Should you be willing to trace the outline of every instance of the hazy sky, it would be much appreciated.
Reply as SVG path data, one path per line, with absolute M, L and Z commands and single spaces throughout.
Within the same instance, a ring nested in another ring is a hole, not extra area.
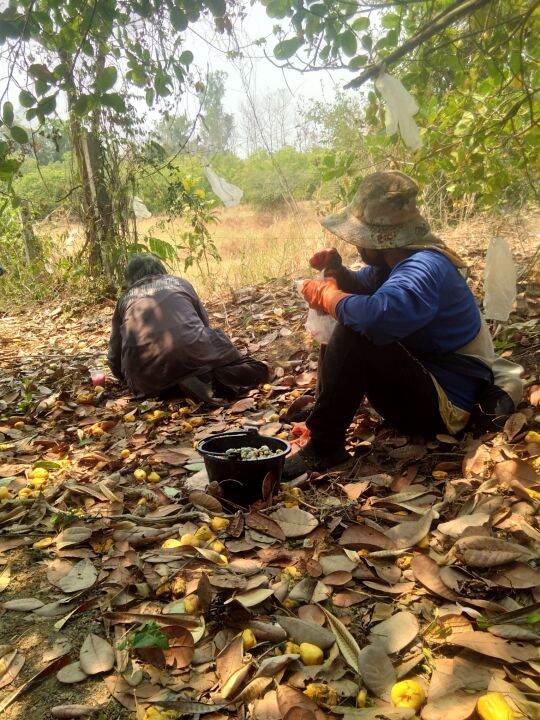
M 244 20 L 235 22 L 233 36 L 216 34 L 213 21 L 208 17 L 186 30 L 185 42 L 181 49 L 190 49 L 196 58 L 191 68 L 195 77 L 199 76 L 203 81 L 208 71 L 222 70 L 227 74 L 225 101 L 226 110 L 234 115 L 237 128 L 241 127 L 241 117 L 250 106 L 250 102 L 255 105 L 270 93 L 284 89 L 283 100 L 290 105 L 287 110 L 294 117 L 296 106 L 306 107 L 307 101 L 316 99 L 331 101 L 335 94 L 354 75 L 346 71 L 325 71 L 301 73 L 290 69 L 282 69 L 272 64 L 263 54 L 273 57 L 273 49 L 279 40 L 273 34 L 273 28 L 279 21 L 268 17 L 263 7 L 259 5 L 252 6 L 247 5 L 245 9 L 247 14 Z M 199 100 L 192 90 L 180 98 L 172 112 L 187 112 L 194 117 L 199 107 Z M 158 110 L 148 110 L 143 99 L 138 104 L 146 126 L 151 127 L 159 120 Z M 9 99 L 18 107 L 17 71 L 5 99 Z M 240 45 L 244 58 L 232 60 L 227 56 L 227 52 Z M 60 98 L 56 109 L 62 117 L 66 114 L 65 102 Z M 251 44 L 257 39 L 266 38 L 266 42 L 262 47 Z M 291 136 L 286 142 L 294 143 L 294 123 L 291 123 Z M 0 77 L 0 92 L 5 90 L 5 77 Z M 243 141 L 241 132 L 236 135 L 241 146 Z M 239 146 L 236 151 L 245 152 L 245 147 Z M 21 85 L 26 84 L 21 76 Z
M 227 73 L 225 104 L 227 111 L 235 115 L 238 123 L 243 110 L 250 104 L 249 99 L 255 104 L 267 94 L 284 89 L 292 110 L 299 104 L 306 106 L 305 100 L 332 100 L 336 93 L 354 75 L 346 71 L 325 71 L 301 73 L 295 70 L 276 67 L 265 57 L 265 53 L 271 57 L 278 40 L 273 34 L 273 28 L 277 21 L 268 17 L 263 7 L 256 5 L 248 9 L 248 16 L 235 24 L 233 38 L 215 33 L 210 20 L 199 23 L 187 32 L 185 47 L 192 50 L 198 70 L 204 76 L 207 70 L 221 70 Z M 237 43 L 243 48 L 244 58 L 231 60 L 227 55 L 227 50 L 234 49 Z M 259 38 L 266 38 L 266 43 L 261 47 L 254 45 L 250 47 L 251 43 Z M 188 107 L 194 108 L 195 100 L 187 98 Z

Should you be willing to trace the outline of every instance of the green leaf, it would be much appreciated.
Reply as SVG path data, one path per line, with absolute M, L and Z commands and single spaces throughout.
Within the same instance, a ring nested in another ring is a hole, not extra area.
M 44 82 L 50 83 L 54 78 L 48 68 L 43 64 L 32 64 L 28 69 L 28 73 L 33 77 Z
M 9 101 L 6 101 L 3 106 L 2 115 L 3 122 L 8 126 L 10 126 L 13 124 L 14 116 L 13 104 Z
M 121 650 L 126 647 L 137 648 L 144 648 L 155 647 L 168 650 L 169 646 L 167 636 L 161 630 L 155 621 L 153 621 L 141 625 L 128 635 L 126 639 L 117 648 Z
M 165 97 L 171 94 L 171 91 L 169 87 L 171 80 L 170 76 L 161 69 L 157 69 L 154 79 L 154 87 L 157 95 L 161 97 Z
M 270 0 L 266 5 L 266 11 L 267 15 L 271 18 L 282 19 L 286 17 L 288 8 L 288 4 L 287 0 Z
M 188 25 L 188 20 L 187 16 L 183 10 L 176 6 L 173 6 L 170 10 L 170 17 L 171 23 L 174 29 L 181 32 L 187 29 Z
M 117 69 L 113 66 L 108 66 L 103 69 L 98 75 L 94 83 L 95 89 L 101 92 L 105 92 L 112 88 L 115 84 L 117 79 Z
M 338 39 L 340 45 L 344 52 L 347 56 L 352 57 L 355 53 L 357 49 L 357 42 L 356 38 L 354 34 L 350 29 L 340 35 Z
M 10 126 L 10 132 L 11 136 L 15 142 L 22 144 L 26 143 L 30 140 L 27 131 L 23 128 L 16 125 Z
M 0 161 L 0 180 L 7 182 L 11 180 L 20 166 L 22 162 L 13 158 L 6 158 Z
M 56 108 L 56 95 L 51 95 L 43 98 L 38 104 L 37 109 L 38 113 L 44 115 L 48 115 L 54 112 Z
M 349 61 L 348 66 L 351 70 L 356 70 L 365 65 L 368 60 L 368 56 L 364 55 L 359 55 L 353 58 Z
M 400 23 L 400 16 L 395 13 L 388 13 L 384 15 L 381 22 L 382 26 L 388 29 L 395 29 L 399 27 Z
M 194 56 L 192 52 L 188 50 L 184 50 L 181 54 L 179 58 L 179 62 L 184 65 L 188 66 L 189 65 L 193 62 Z
M 50 471 L 58 470 L 62 468 L 62 464 L 56 461 L 41 460 L 34 463 L 33 468 L 43 468 Z
M 145 98 L 147 106 L 150 107 L 153 105 L 155 94 L 153 89 L 151 88 L 147 88 L 145 92 Z
M 85 115 L 88 111 L 90 107 L 90 98 L 87 94 L 83 94 L 72 104 L 72 109 L 75 114 L 79 116 Z
M 225 15 L 226 9 L 226 5 L 225 0 L 206 0 L 206 4 L 214 16 L 221 17 Z
M 279 42 L 274 48 L 274 55 L 279 60 L 286 60 L 294 55 L 304 43 L 303 39 L 299 37 L 295 37 Z
M 19 95 L 19 102 L 23 107 L 27 108 L 32 107 L 36 103 L 36 99 L 34 95 L 30 92 L 25 90 L 22 90 Z
M 310 13 L 322 18 L 328 16 L 328 7 L 323 3 L 317 3 L 309 7 Z
M 100 100 L 101 104 L 111 108 L 116 111 L 120 113 L 125 113 L 127 108 L 125 102 L 124 98 L 118 93 L 110 93 L 101 96 Z
M 356 31 L 363 31 L 367 29 L 370 25 L 370 21 L 369 17 L 365 16 L 360 16 L 354 20 L 351 24 L 351 28 Z
M 513 50 L 510 54 L 509 63 L 510 69 L 514 75 L 519 76 L 521 72 L 521 53 L 517 50 Z

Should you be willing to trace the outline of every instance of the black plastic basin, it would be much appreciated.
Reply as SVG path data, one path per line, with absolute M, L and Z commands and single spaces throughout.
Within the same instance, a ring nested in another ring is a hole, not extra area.
M 256 429 L 243 431 L 234 431 L 213 435 L 203 440 L 198 444 L 197 449 L 204 461 L 210 482 L 218 482 L 221 488 L 223 498 L 241 506 L 246 507 L 256 501 L 268 498 L 280 480 L 286 456 L 290 450 L 290 444 L 281 439 L 260 435 Z M 278 451 L 278 454 L 268 458 L 259 458 L 251 460 L 241 460 L 224 456 L 227 450 L 245 447 L 259 448 L 266 444 L 273 452 Z

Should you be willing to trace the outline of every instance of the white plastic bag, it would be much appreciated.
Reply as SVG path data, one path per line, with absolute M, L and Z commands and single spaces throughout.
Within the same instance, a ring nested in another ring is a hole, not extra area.
M 517 272 L 510 248 L 505 238 L 501 237 L 493 237 L 490 242 L 487 250 L 484 274 L 484 314 L 486 318 L 498 321 L 507 321 L 515 303 L 516 297 Z
M 226 207 L 233 207 L 239 204 L 243 195 L 243 190 L 225 180 L 217 175 L 209 165 L 205 165 L 204 171 L 214 193 L 219 197 Z
M 399 131 L 404 142 L 411 150 L 418 150 L 422 145 L 422 141 L 418 127 L 413 117 L 418 111 L 418 106 L 415 100 L 405 88 L 399 79 L 393 77 L 386 73 L 382 73 L 375 81 L 375 86 L 382 96 L 384 101 L 386 110 L 385 114 L 386 132 L 391 135 Z
M 137 219 L 146 219 L 151 218 L 152 214 L 145 205 L 141 199 L 134 195 L 132 202 L 132 206 L 134 214 Z
M 328 344 L 337 322 L 333 317 L 321 311 L 309 307 L 305 325 L 306 329 L 316 341 L 322 345 Z M 301 288 L 304 281 L 301 280 L 296 282 L 297 291 L 301 294 Z M 319 274 L 320 279 L 324 279 L 324 273 Z

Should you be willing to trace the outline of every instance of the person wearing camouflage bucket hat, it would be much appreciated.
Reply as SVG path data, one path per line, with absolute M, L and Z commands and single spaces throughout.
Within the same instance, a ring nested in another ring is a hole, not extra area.
M 432 233 L 428 222 L 419 212 L 416 203 L 419 187 L 413 179 L 399 171 L 372 173 L 362 182 L 352 202 L 341 212 L 324 218 L 321 225 L 341 239 L 362 249 L 381 250 L 406 247 L 410 249 L 433 249 L 443 253 L 459 268 L 466 268 L 465 262 L 439 238 Z
M 309 471 L 325 471 L 351 459 L 345 447 L 346 433 L 365 397 L 379 414 L 400 432 L 429 437 L 441 433 L 458 433 L 474 423 L 483 430 L 500 423 L 514 410 L 522 395 L 521 367 L 496 356 L 489 332 L 461 271 L 466 267 L 464 260 L 433 233 L 417 206 L 418 186 L 412 178 L 399 171 L 376 172 L 363 179 L 352 202 L 341 212 L 325 218 L 321 224 L 339 238 L 357 247 L 366 267 L 355 273 L 344 266 L 336 249 L 318 251 L 311 259 L 311 266 L 324 272 L 324 279 L 303 281 L 302 293 L 310 307 L 331 315 L 339 322 L 319 361 L 318 394 L 306 422 L 311 437 L 307 445 L 285 462 L 284 479 L 290 479 Z

